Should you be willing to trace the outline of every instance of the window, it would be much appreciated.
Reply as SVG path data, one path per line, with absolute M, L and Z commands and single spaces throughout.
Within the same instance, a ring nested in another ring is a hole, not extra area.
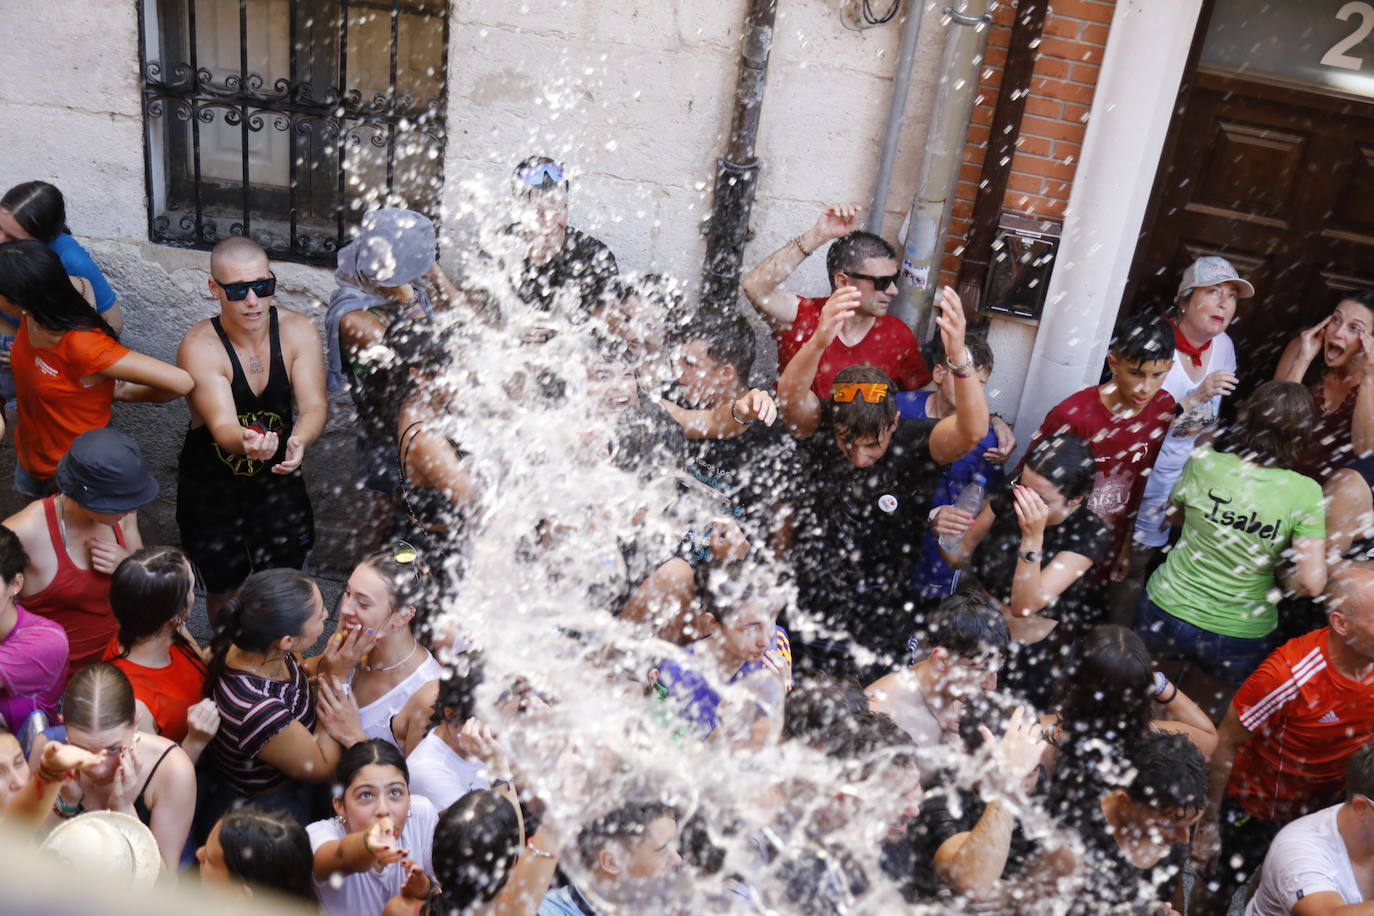
M 445 0 L 140 0 L 141 67 L 150 237 L 155 242 L 205 249 L 229 234 L 246 234 L 260 242 L 271 257 L 329 264 L 363 210 L 373 204 L 406 206 L 435 215 L 442 181 L 449 27 Z

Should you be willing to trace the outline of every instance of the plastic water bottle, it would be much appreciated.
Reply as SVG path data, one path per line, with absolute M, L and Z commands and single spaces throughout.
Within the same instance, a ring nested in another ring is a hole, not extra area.
M 980 474 L 975 474 L 970 483 L 962 489 L 953 505 L 957 509 L 976 518 L 981 510 L 985 494 L 986 478 Z M 946 551 L 953 550 L 962 540 L 962 536 L 942 535 L 938 538 L 939 546 Z

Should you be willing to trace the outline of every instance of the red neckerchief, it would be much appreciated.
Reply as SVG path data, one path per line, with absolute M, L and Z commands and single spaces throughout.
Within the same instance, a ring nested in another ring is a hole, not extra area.
M 1168 322 L 1175 332 L 1175 349 L 1191 358 L 1193 364 L 1198 367 L 1202 367 L 1202 354 L 1206 352 L 1212 344 L 1211 339 L 1200 347 L 1194 347 L 1188 340 L 1175 321 L 1169 317 Z

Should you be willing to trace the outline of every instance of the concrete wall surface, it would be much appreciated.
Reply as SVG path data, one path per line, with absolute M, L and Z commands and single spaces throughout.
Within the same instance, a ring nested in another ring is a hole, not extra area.
M 711 185 L 732 108 L 746 0 L 661 0 L 647 5 L 603 0 L 475 0 L 452 4 L 443 200 L 448 250 L 463 243 L 474 199 L 504 183 L 515 161 L 537 151 L 564 159 L 573 171 L 573 221 L 609 242 L 625 271 L 661 270 L 694 282 L 704 253 L 700 224 L 709 211 Z M 208 256 L 148 242 L 136 3 L 104 0 L 0 0 L 0 19 L 8 36 L 6 65 L 0 71 L 1 188 L 35 177 L 55 182 L 67 196 L 71 228 L 95 256 L 119 294 L 126 318 L 126 344 L 169 361 L 185 329 L 215 309 L 205 287 Z M 870 199 L 895 63 L 900 20 L 862 33 L 843 28 L 835 0 L 789 0 L 779 8 L 758 147 L 764 165 L 745 266 L 751 265 L 807 227 L 826 204 Z M 321 563 L 342 566 L 350 560 L 360 508 L 352 498 L 324 498 L 326 491 L 347 491 L 353 478 L 348 406 L 338 400 L 327 432 L 305 464 L 317 499 Z M 925 19 L 886 223 L 894 241 L 914 189 L 944 33 L 939 3 L 919 0 L 911 4 Z M 117 406 L 116 425 L 137 437 L 165 486 L 162 498 L 145 514 L 149 540 L 174 541 L 174 465 L 187 419 L 184 405 Z M 326 269 L 279 263 L 279 302 L 321 318 L 333 282 Z M 821 258 L 811 258 L 789 287 L 811 294 L 826 288 Z

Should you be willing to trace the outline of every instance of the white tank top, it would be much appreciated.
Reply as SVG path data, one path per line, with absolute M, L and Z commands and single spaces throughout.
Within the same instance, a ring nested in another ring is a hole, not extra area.
M 411 674 L 380 698 L 359 710 L 362 730 L 367 737 L 384 740 L 394 745 L 398 744 L 391 730 L 391 720 L 420 688 L 430 681 L 444 676 L 444 669 L 426 649 L 424 660 Z

